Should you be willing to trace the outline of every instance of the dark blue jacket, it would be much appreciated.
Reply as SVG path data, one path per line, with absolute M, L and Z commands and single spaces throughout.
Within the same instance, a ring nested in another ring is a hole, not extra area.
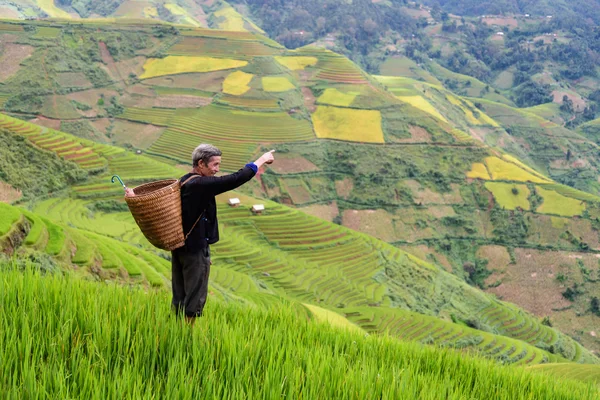
M 253 178 L 257 171 L 257 167 L 254 163 L 250 163 L 235 173 L 219 177 L 208 177 L 200 176 L 189 181 L 181 187 L 181 195 L 183 230 L 185 236 L 191 231 L 185 243 L 186 250 L 192 252 L 199 251 L 218 241 L 219 237 L 216 202 L 214 196 L 239 187 Z M 197 174 L 189 173 L 180 178 L 181 184 L 189 178 Z M 192 227 L 202 213 L 204 213 L 194 228 Z

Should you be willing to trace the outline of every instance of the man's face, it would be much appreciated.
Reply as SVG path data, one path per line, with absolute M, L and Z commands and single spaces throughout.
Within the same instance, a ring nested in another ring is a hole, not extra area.
M 204 164 L 204 162 L 203 161 L 199 161 L 199 167 L 201 175 L 206 176 L 214 176 L 217 172 L 218 174 L 220 166 L 221 160 L 221 156 L 212 156 L 209 161 L 208 164 Z

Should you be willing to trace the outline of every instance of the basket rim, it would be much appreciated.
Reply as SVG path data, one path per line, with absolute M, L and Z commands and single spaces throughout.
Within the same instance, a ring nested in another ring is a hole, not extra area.
M 165 179 L 167 180 L 162 180 L 145 183 L 137 186 L 133 188 L 134 191 L 145 186 L 154 185 L 158 183 L 165 182 L 170 182 L 169 184 L 155 190 L 151 192 L 143 194 L 132 196 L 134 197 L 125 197 L 131 199 L 135 199 L 140 201 L 150 196 L 153 196 L 156 192 L 164 189 L 169 188 L 175 185 L 179 186 L 179 179 Z

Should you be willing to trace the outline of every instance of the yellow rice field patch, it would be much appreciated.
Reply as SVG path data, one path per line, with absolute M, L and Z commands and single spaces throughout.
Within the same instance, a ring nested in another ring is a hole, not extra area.
M 318 321 L 326 322 L 333 326 L 361 333 L 365 332 L 358 326 L 354 324 L 347 319 L 340 315 L 332 311 L 316 306 L 304 303 L 303 304 L 313 315 Z
M 493 180 L 502 180 L 515 181 L 539 183 L 549 183 L 549 181 L 541 178 L 536 175 L 534 175 L 518 166 L 512 163 L 508 162 L 496 157 L 487 157 L 485 160 L 488 170 Z
M 59 8 L 54 4 L 54 0 L 37 0 L 37 6 L 45 12 L 49 17 L 54 18 L 63 18 L 72 19 L 71 15 L 65 11 Z
M 466 174 L 468 178 L 476 179 L 491 180 L 491 178 L 489 174 L 485 165 L 486 164 L 480 163 L 474 163 L 472 166 L 472 170 L 470 171 Z
M 530 192 L 527 186 L 523 184 L 514 184 L 499 182 L 486 182 L 485 186 L 493 195 L 497 203 L 503 208 L 509 210 L 514 210 L 518 208 L 525 210 L 530 210 L 530 204 L 528 199 Z
M 446 96 L 450 103 L 460 108 L 464 112 L 467 122 L 472 125 L 490 125 L 495 127 L 499 126 L 497 122 L 482 112 L 477 110 L 478 116 L 476 117 L 472 110 L 475 110 L 476 108 L 473 103 L 467 100 L 457 98 L 457 97 L 450 94 Z
M 144 7 L 143 11 L 144 13 L 144 17 L 147 18 L 156 18 L 158 17 L 158 13 L 156 7 L 148 6 L 150 7 Z
M 582 201 L 564 196 L 552 190 L 548 190 L 536 185 L 536 191 L 543 199 L 543 203 L 535 210 L 540 213 L 553 214 L 567 217 L 571 217 L 577 215 L 581 215 L 587 205 Z
M 275 56 L 274 58 L 278 63 L 291 70 L 303 70 L 307 67 L 316 65 L 318 61 L 317 57 L 303 56 Z
M 349 107 L 360 92 L 351 92 L 345 93 L 338 90 L 334 88 L 327 88 L 324 92 L 318 99 L 318 103 L 338 106 L 342 106 Z
M 550 182 L 550 179 L 546 177 L 520 161 L 516 158 L 510 155 L 506 154 L 505 154 L 501 157 L 505 160 L 514 164 L 515 164 L 541 179 L 545 180 L 549 182 Z
M 169 3 L 164 5 L 164 7 L 168 9 L 173 15 L 182 17 L 183 21 L 181 21 L 194 26 L 200 27 L 202 25 L 197 21 L 184 9 L 178 5 L 173 3 Z
M 244 27 L 244 20 L 242 16 L 234 9 L 230 5 L 219 10 L 214 13 L 215 16 L 224 18 L 224 21 L 218 23 L 219 30 L 220 29 L 232 31 L 248 31 Z
M 263 77 L 262 80 L 263 89 L 268 92 L 284 92 L 290 90 L 295 89 L 295 86 L 285 77 Z
M 254 75 L 246 73 L 242 71 L 237 71 L 232 73 L 227 76 L 223 83 L 223 93 L 234 95 L 242 95 L 251 89 L 248 85 L 252 79 Z
M 316 111 L 312 115 L 313 123 L 317 137 L 362 142 L 383 143 L 384 139 L 381 124 L 381 113 L 377 110 L 361 110 L 323 106 L 318 106 Z
M 146 79 L 160 76 L 189 73 L 198 72 L 206 72 L 236 68 L 242 67 L 248 64 L 246 61 L 218 58 L 204 57 L 172 56 L 168 56 L 160 59 L 151 59 L 147 60 L 143 67 L 145 72 L 140 76 L 140 79 Z
M 413 106 L 445 122 L 448 122 L 423 96 L 395 96 L 400 100 Z

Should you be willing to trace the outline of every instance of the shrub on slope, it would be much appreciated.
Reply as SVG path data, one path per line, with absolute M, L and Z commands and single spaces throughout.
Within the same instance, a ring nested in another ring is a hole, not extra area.
M 105 398 L 278 398 L 282 397 L 335 398 L 487 398 L 491 392 L 496 399 L 544 398 L 549 399 L 599 399 L 600 395 L 595 385 L 531 374 L 525 370 L 502 367 L 480 359 L 473 359 L 451 351 L 429 349 L 383 337 L 365 337 L 361 334 L 338 330 L 297 317 L 289 308 L 254 309 L 211 301 L 204 316 L 193 328 L 169 316 L 167 292 L 146 292 L 110 285 L 98 284 L 56 275 L 43 277 L 29 269 L 23 273 L 3 264 L 3 278 L 0 282 L 0 320 L 6 328 L 0 332 L 0 342 L 3 358 L 0 368 L 0 397 L 19 398 L 26 396 Z

